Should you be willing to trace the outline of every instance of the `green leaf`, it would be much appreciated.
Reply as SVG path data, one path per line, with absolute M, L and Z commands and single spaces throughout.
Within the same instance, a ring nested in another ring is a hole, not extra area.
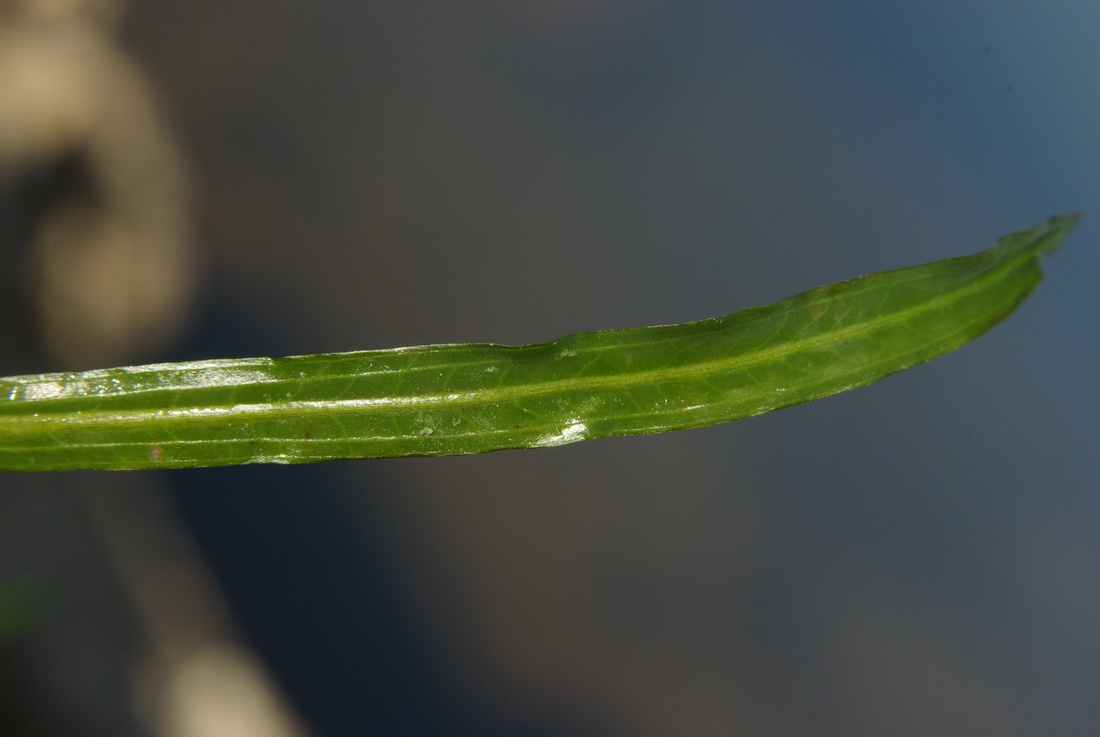
M 488 344 L 457 344 L 281 358 L 228 359 L 0 378 L 0 470 L 26 470 L 171 468 L 265 462 L 294 463 L 336 459 L 480 453 L 498 449 L 554 446 L 602 436 L 661 432 L 725 422 L 805 402 L 864 385 L 950 351 L 977 337 L 1010 314 L 1041 279 L 1039 261 L 1058 247 L 1080 218 L 1077 214 L 1056 216 L 1031 230 L 1007 236 L 991 248 L 974 255 L 875 274 L 807 291 L 771 305 L 678 325 L 572 334 L 546 343 L 516 347 Z

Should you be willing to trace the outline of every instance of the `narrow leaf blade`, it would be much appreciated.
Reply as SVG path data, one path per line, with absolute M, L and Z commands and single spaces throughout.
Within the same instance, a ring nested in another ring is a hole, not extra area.
M 1076 214 L 1056 216 L 1028 231 L 1011 234 L 981 253 L 867 276 L 807 291 L 776 303 L 710 319 L 676 325 L 579 333 L 536 345 L 457 344 L 280 358 L 228 359 L 0 378 L 0 470 L 34 470 L 172 468 L 266 462 L 297 463 L 335 459 L 468 454 L 510 448 L 548 447 L 604 436 L 663 432 L 744 418 L 862 386 L 960 347 L 1007 317 L 1041 280 L 1040 260 L 1058 247 L 1079 220 Z

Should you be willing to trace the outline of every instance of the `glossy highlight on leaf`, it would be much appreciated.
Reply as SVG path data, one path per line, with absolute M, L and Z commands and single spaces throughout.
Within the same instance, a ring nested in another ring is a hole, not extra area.
M 598 437 L 662 432 L 730 421 L 813 400 L 867 384 L 960 347 L 1007 317 L 1041 280 L 1040 261 L 1059 246 L 1080 218 L 1074 214 L 1057 216 L 1028 231 L 1012 234 L 978 254 L 866 276 L 813 289 L 773 304 L 679 325 L 578 333 L 535 345 L 454 344 L 280 358 L 224 359 L 0 378 L 0 470 L 130 469 L 195 467 L 252 463 L 301 463 L 337 459 L 470 454 L 502 449 L 555 446 Z

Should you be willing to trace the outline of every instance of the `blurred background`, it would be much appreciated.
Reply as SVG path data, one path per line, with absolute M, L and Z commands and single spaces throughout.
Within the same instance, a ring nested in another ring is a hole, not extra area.
M 311 736 L 667 737 L 1100 734 L 1100 466 L 1097 399 L 1100 178 L 1100 6 L 1089 0 L 990 2 L 555 0 L 465 2 L 0 0 L 0 375 L 218 356 L 284 355 L 443 342 L 536 343 L 568 332 L 686 321 L 767 303 L 820 284 L 979 250 L 1060 211 L 1085 210 L 1087 217 L 1018 314 L 969 347 L 860 391 L 738 423 L 692 431 L 463 458 L 340 462 L 313 466 L 0 477 L 0 735 Z

